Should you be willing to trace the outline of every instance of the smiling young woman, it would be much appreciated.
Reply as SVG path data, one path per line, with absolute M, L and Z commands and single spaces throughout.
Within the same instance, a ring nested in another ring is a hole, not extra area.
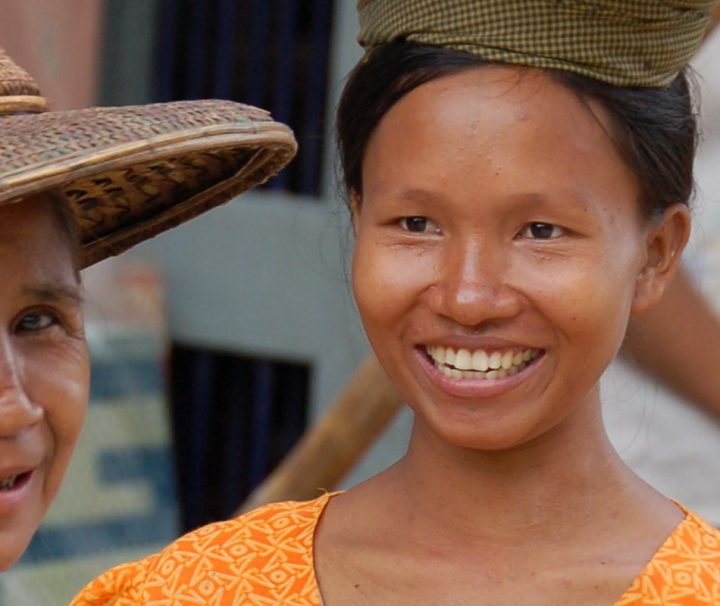
M 675 204 L 656 220 L 645 220 L 636 179 L 607 135 L 608 119 L 596 103 L 583 103 L 574 92 L 538 70 L 485 66 L 429 81 L 405 95 L 380 120 L 365 149 L 361 193 L 352 198 L 357 240 L 353 272 L 356 298 L 366 331 L 379 359 L 417 415 L 416 424 L 426 423 L 448 442 L 482 451 L 520 446 L 568 423 L 595 435 L 600 422 L 597 381 L 621 346 L 630 312 L 646 308 L 659 297 L 689 233 L 687 207 Z
M 408 452 L 399 463 L 359 487 L 328 500 L 314 542 L 316 573 L 324 604 L 463 603 L 522 604 L 715 604 L 720 594 L 720 536 L 705 523 L 653 490 L 624 465 L 606 438 L 600 410 L 599 378 L 621 347 L 630 317 L 657 304 L 673 275 L 687 239 L 696 127 L 686 77 L 677 71 L 664 84 L 621 86 L 607 73 L 589 79 L 577 65 L 533 66 L 533 60 L 511 54 L 523 47 L 519 20 L 541 21 L 526 2 L 523 15 L 509 15 L 496 3 L 445 2 L 443 17 L 428 7 L 405 7 L 379 0 L 361 3 L 361 36 L 372 48 L 348 80 L 337 115 L 339 147 L 356 235 L 353 282 L 359 310 L 374 352 L 416 415 Z M 504 64 L 489 60 L 497 50 L 485 46 L 487 27 L 514 40 Z M 550 30 L 540 43 L 573 43 Z M 589 13 L 583 26 L 609 34 Z M 591 10 L 614 11 L 608 3 L 598 2 Z
M 556 603 L 603 604 L 626 603 L 654 555 L 687 515 L 632 474 L 613 450 L 603 430 L 598 380 L 622 344 L 630 315 L 656 304 L 674 272 L 689 233 L 687 195 L 664 202 L 652 196 L 634 166 L 645 161 L 640 152 L 629 162 L 624 150 L 642 147 L 643 133 L 623 140 L 626 124 L 597 96 L 549 70 L 487 64 L 444 50 L 397 42 L 375 51 L 350 78 L 339 112 L 338 129 L 356 236 L 353 281 L 359 311 L 374 351 L 416 416 L 407 456 L 391 469 L 329 502 L 316 534 L 316 569 L 325 604 L 392 604 L 399 594 L 407 603 Z M 689 151 L 666 160 L 665 171 L 673 175 L 692 155 L 694 127 L 682 75 L 676 93 L 662 93 L 668 106 L 685 107 L 686 121 L 670 125 L 677 146 Z M 357 120 L 372 127 L 358 138 Z M 379 106 L 386 110 L 374 120 L 368 116 Z M 377 74 L 393 74 L 388 83 Z

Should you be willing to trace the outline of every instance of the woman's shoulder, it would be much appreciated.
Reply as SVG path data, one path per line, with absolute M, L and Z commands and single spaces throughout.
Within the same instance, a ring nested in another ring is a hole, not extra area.
M 643 572 L 636 580 L 616 606 L 630 606 L 649 603 L 645 600 L 652 596 L 653 603 L 695 606 L 720 604 L 720 532 L 699 516 L 683 508 L 687 515 L 675 529 L 656 553 Z
M 296 599 L 298 604 L 317 604 L 311 598 L 316 589 L 312 557 L 312 546 L 315 527 L 332 493 L 327 493 L 314 500 L 303 502 L 292 501 L 268 504 L 229 520 L 209 524 L 184 535 L 159 552 L 140 561 L 121 565 L 108 571 L 94 580 L 76 597 L 71 606 L 94 606 L 136 604 L 164 598 L 201 600 L 222 595 L 225 600 L 255 596 L 266 597 L 282 588 Z
M 215 552 L 224 547 L 237 551 L 244 551 L 239 545 L 252 540 L 251 546 L 267 542 L 277 546 L 285 540 L 296 540 L 311 539 L 317 522 L 332 493 L 327 493 L 315 499 L 308 501 L 288 501 L 267 504 L 247 512 L 235 518 L 206 525 L 181 537 L 161 552 L 161 556 L 178 550 L 203 553 L 210 549 Z
M 653 561 L 670 565 L 690 560 L 712 564 L 709 570 L 715 573 L 720 590 L 720 530 L 716 529 L 701 517 L 693 512 L 683 508 L 686 514 L 685 518 L 676 528 L 658 552 Z

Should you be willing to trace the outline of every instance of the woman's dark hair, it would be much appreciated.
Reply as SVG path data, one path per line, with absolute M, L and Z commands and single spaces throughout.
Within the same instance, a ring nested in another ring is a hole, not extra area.
M 693 164 L 697 139 L 696 118 L 687 77 L 683 70 L 666 88 L 630 88 L 613 86 L 579 75 L 557 70 L 549 70 L 553 78 L 575 92 L 584 103 L 593 100 L 604 108 L 611 121 L 610 137 L 640 183 L 642 208 L 648 217 L 659 215 L 672 203 L 689 203 L 693 190 Z M 340 100 L 336 121 L 337 136 L 343 183 L 348 194 L 362 195 L 362 165 L 368 141 L 383 116 L 398 100 L 418 86 L 437 78 L 491 63 L 473 55 L 441 48 L 396 41 L 380 47 L 359 63 L 351 73 Z

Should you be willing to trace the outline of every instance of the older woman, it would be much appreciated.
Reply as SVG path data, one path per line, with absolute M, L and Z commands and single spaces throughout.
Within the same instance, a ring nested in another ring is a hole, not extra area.
M 362 0 L 359 5 L 366 56 L 349 77 L 338 112 L 339 147 L 356 237 L 352 281 L 360 315 L 376 355 L 416 416 L 408 450 L 402 461 L 357 487 L 308 502 L 275 504 L 189 534 L 159 553 L 103 574 L 78 596 L 75 605 L 120 603 L 353 605 L 440 604 L 717 604 L 720 597 L 720 534 L 698 517 L 655 491 L 631 472 L 612 449 L 602 425 L 598 379 L 621 347 L 630 317 L 654 307 L 671 281 L 689 234 L 695 123 L 683 67 L 702 37 L 708 2 L 554 2 Z
M 291 132 L 260 110 L 230 102 L 204 101 L 121 108 L 96 108 L 67 112 L 49 112 L 32 78 L 0 50 L 0 279 L 0 451 L 0 571 L 9 568 L 23 552 L 57 492 L 80 431 L 88 399 L 89 377 L 88 355 L 83 331 L 82 292 L 79 270 L 191 218 L 268 178 L 291 158 L 296 147 Z

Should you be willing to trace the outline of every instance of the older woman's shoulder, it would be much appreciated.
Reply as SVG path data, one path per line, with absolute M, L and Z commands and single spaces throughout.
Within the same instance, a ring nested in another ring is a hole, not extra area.
M 121 565 L 106 572 L 87 585 L 75 598 L 70 606 L 122 606 L 171 599 L 176 603 L 206 603 L 236 603 L 240 599 L 260 598 L 291 599 L 289 603 L 314 605 L 319 603 L 312 561 L 312 546 L 315 528 L 331 494 L 325 494 L 317 499 L 305 502 L 284 502 L 265 505 L 233 519 L 204 526 L 181 537 L 158 553 L 136 562 Z

